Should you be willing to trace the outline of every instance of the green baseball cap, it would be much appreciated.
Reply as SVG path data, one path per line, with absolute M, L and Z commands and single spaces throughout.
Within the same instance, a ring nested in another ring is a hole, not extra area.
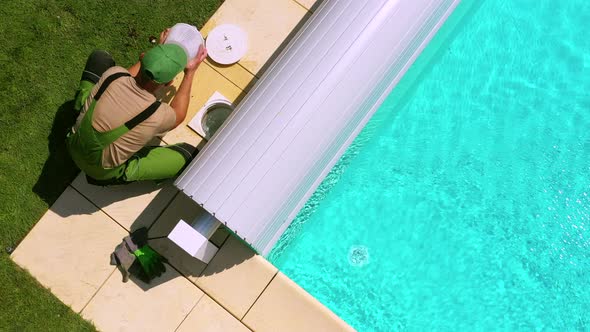
M 146 52 L 141 62 L 141 71 L 157 83 L 163 84 L 172 81 L 176 75 L 182 71 L 186 67 L 188 59 L 186 54 L 182 47 L 174 44 L 160 44 Z

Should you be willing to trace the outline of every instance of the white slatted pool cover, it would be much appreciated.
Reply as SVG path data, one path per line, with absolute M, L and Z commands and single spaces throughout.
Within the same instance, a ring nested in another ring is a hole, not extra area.
M 458 4 L 458 0 L 325 0 L 216 134 L 176 182 L 177 187 L 212 214 L 260 253 L 267 254 L 329 171 Z

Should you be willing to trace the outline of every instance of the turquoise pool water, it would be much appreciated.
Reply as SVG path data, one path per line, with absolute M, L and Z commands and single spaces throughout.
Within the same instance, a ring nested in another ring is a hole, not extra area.
M 456 331 L 488 330 L 561 331 L 590 330 L 590 2 L 586 0 L 485 0 L 462 23 L 409 93 L 407 102 L 402 104 L 390 97 L 312 198 L 269 257 L 280 269 L 359 331 L 433 330 Z

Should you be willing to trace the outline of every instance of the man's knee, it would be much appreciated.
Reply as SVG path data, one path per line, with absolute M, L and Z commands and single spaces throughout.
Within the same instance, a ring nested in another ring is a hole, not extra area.
M 168 148 L 181 154 L 184 159 L 186 163 L 190 162 L 197 154 L 199 152 L 197 148 L 190 144 L 186 143 L 179 143 L 172 145 L 166 146 L 166 148 Z
M 81 80 L 86 80 L 96 84 L 99 80 L 103 73 L 108 69 L 115 66 L 115 62 L 112 56 L 108 52 L 101 50 L 94 50 L 88 58 L 82 76 Z

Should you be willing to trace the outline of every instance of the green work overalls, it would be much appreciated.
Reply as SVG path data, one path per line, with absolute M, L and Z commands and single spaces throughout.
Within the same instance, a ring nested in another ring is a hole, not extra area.
M 106 132 L 99 132 L 92 126 L 93 112 L 102 95 L 113 81 L 122 77 L 129 77 L 130 73 L 115 73 L 105 79 L 96 94 L 81 122 L 79 127 L 76 131 L 72 130 L 67 138 L 67 146 L 72 158 L 79 168 L 85 172 L 87 176 L 96 181 L 91 181 L 98 185 L 118 184 L 141 180 L 159 180 L 169 178 L 178 174 L 191 159 L 191 147 L 183 144 L 159 147 L 147 147 L 139 151 L 123 164 L 113 168 L 102 168 L 102 154 L 104 149 L 152 115 L 160 107 L 160 102 L 156 101 L 143 111 L 125 124 Z

